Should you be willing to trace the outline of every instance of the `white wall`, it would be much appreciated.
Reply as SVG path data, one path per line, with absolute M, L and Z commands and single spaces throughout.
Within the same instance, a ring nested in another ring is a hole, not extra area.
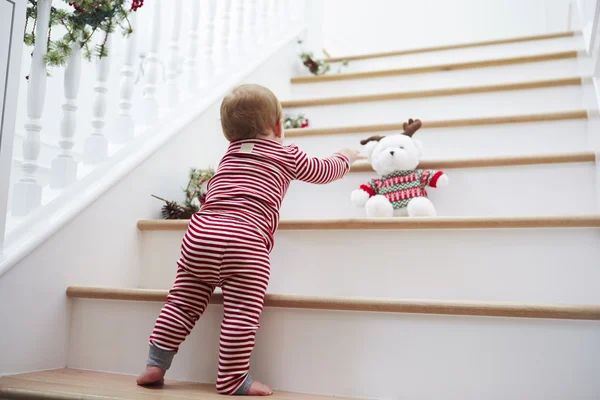
M 436 45 L 460 43 L 517 36 L 532 35 L 564 31 L 568 29 L 569 10 L 569 0 L 419 0 L 325 0 L 324 32 L 325 48 L 333 56 L 339 56 L 369 52 L 415 48 Z
M 137 219 L 158 218 L 162 204 L 149 196 L 155 194 L 180 201 L 183 197 L 181 189 L 187 182 L 188 168 L 215 165 L 227 146 L 221 134 L 218 116 L 219 101 L 207 110 L 196 120 L 51 238 L 0 278 L 0 375 L 36 370 L 66 367 L 70 311 L 65 292 L 68 285 L 91 285 L 125 287 L 137 287 L 139 274 Z M 270 58 L 265 65 L 247 77 L 245 81 L 266 85 L 284 98 L 289 93 L 289 80 L 295 64 L 296 43 L 293 41 Z

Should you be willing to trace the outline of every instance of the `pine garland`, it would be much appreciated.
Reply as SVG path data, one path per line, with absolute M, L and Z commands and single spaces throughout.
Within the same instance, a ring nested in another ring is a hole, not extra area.
M 45 58 L 46 66 L 65 66 L 72 52 L 73 44 L 77 43 L 83 51 L 84 56 L 88 61 L 94 57 L 101 58 L 108 56 L 108 50 L 106 45 L 109 34 L 114 32 L 118 26 L 125 37 L 133 32 L 128 16 L 129 12 L 135 11 L 143 5 L 143 0 L 73 0 L 69 1 L 63 0 L 74 10 L 67 10 L 51 7 L 48 39 L 48 49 Z M 35 32 L 37 21 L 37 0 L 29 0 L 26 16 L 27 20 L 25 26 L 24 43 L 29 46 L 34 46 L 36 41 Z M 52 26 L 63 26 L 67 32 L 62 38 L 52 40 Z M 96 34 L 104 35 L 100 44 L 92 46 L 91 41 Z M 33 25 L 32 30 L 28 31 L 29 25 Z M 33 24 L 28 23 L 32 20 Z
M 195 213 L 199 211 L 206 195 L 206 185 L 209 179 L 214 175 L 215 171 L 211 168 L 204 170 L 192 168 L 189 173 L 189 179 L 187 187 L 183 190 L 185 194 L 185 200 L 183 206 L 174 201 L 170 201 L 154 195 L 151 196 L 166 203 L 161 210 L 161 214 L 164 219 L 189 219 Z
M 285 115 L 284 124 L 284 128 L 286 129 L 305 128 L 309 126 L 309 122 L 304 113 L 300 113 L 295 116 L 294 116 L 287 114 Z
M 313 75 L 323 75 L 331 70 L 331 65 L 327 62 L 323 60 L 315 60 L 312 52 L 301 52 L 299 56 L 303 63 L 309 70 Z M 340 73 L 343 67 L 345 67 L 349 64 L 349 60 L 343 60 L 338 69 L 337 73 Z M 301 45 L 304 42 L 301 40 L 297 40 L 297 43 Z

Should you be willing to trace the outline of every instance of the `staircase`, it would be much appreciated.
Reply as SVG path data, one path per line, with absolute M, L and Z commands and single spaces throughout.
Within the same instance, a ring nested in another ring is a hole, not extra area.
M 339 147 L 356 146 L 360 140 L 375 133 L 385 135 L 398 132 L 407 117 L 421 118 L 425 124 L 417 134 L 424 144 L 426 156 L 420 167 L 443 169 L 450 179 L 449 187 L 430 191 L 438 218 L 368 219 L 349 202 L 350 192 L 375 175 L 368 164 L 356 164 L 345 179 L 323 187 L 293 182 L 282 209 L 282 220 L 272 255 L 272 277 L 252 362 L 253 375 L 275 387 L 274 399 L 324 399 L 328 396 L 376 399 L 569 399 L 600 399 L 597 365 L 600 360 L 600 209 L 597 152 L 597 104 L 590 60 L 580 33 L 564 33 L 329 59 L 333 63 L 351 59 L 343 73 L 293 77 L 290 99 L 282 102 L 286 113 L 305 112 L 312 126 L 286 131 L 287 142 L 297 144 L 311 155 L 326 156 Z M 71 302 L 67 369 L 0 377 L 0 398 L 64 399 L 218 398 L 212 386 L 186 382 L 215 382 L 221 295 L 217 291 L 208 309 L 177 355 L 163 390 L 136 388 L 132 376 L 141 370 L 147 353 L 147 338 L 175 276 L 175 263 L 187 221 L 141 220 L 136 223 L 140 260 L 139 281 L 129 287 L 109 287 L 72 282 L 65 292 Z

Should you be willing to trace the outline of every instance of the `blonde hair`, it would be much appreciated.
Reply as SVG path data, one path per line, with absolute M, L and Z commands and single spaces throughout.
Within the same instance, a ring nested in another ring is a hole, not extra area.
M 280 103 L 274 93 L 265 87 L 254 84 L 245 84 L 237 87 L 224 97 L 220 108 L 221 124 L 224 135 L 230 141 L 234 141 L 248 139 L 252 139 L 268 135 L 274 128 L 282 118 L 282 112 Z

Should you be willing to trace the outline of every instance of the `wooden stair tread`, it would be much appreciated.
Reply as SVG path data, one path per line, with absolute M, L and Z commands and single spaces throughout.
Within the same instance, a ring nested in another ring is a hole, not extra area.
M 173 399 L 182 400 L 190 399 L 215 400 L 222 400 L 224 396 L 217 394 L 213 384 L 202 384 L 167 380 L 162 388 L 148 388 L 140 387 L 135 384 L 135 377 L 126 375 L 69 369 L 54 370 L 0 377 L 0 399 L 47 399 L 70 400 L 97 400 L 101 399 L 120 400 Z M 324 396 L 308 395 L 276 391 L 269 399 L 278 400 L 315 400 L 344 399 Z
M 565 111 L 545 113 L 489 117 L 457 119 L 451 120 L 435 120 L 431 121 L 424 120 L 421 130 L 435 128 L 451 128 L 521 123 L 542 122 L 578 119 L 584 119 L 588 118 L 588 114 L 586 110 L 573 110 L 571 111 Z M 379 124 L 355 126 L 320 128 L 306 128 L 286 129 L 285 133 L 287 138 L 334 135 L 357 133 L 366 133 L 390 131 L 402 131 L 402 122 L 397 123 Z
M 281 220 L 278 230 L 388 230 L 459 229 L 534 229 L 557 228 L 600 228 L 600 215 L 566 215 L 564 216 L 531 216 L 509 217 L 444 217 L 422 218 L 365 218 L 343 219 L 315 219 Z M 140 220 L 137 224 L 138 229 L 142 231 L 184 231 L 187 227 L 189 220 Z
M 494 45 L 518 43 L 532 41 L 555 39 L 570 37 L 575 36 L 579 32 L 571 31 L 567 31 L 548 34 L 525 36 L 501 39 L 483 41 L 448 45 L 436 46 L 421 48 L 392 51 L 370 53 L 337 57 L 327 57 L 324 61 L 331 62 L 340 62 L 346 60 L 361 60 L 379 58 L 398 56 L 413 54 L 426 53 L 438 51 L 462 49 Z
M 482 93 L 536 89 L 548 88 L 565 86 L 580 85 L 588 78 L 576 77 L 569 77 L 534 81 L 497 84 L 438 89 L 417 90 L 415 91 L 372 94 L 308 99 L 281 101 L 282 107 L 287 108 L 319 106 L 349 104 L 368 102 L 397 100 L 434 97 L 462 95 Z
M 523 303 L 468 301 L 431 300 L 419 299 L 393 299 L 354 297 L 335 297 L 288 295 L 279 294 L 267 294 L 265 298 L 265 306 L 269 307 L 337 311 L 373 312 L 475 316 L 525 318 L 600 320 L 600 305 L 531 304 Z M 68 297 L 75 299 L 91 299 L 158 302 L 165 302 L 169 290 L 111 288 L 70 286 L 67 290 Z M 223 304 L 223 294 L 217 293 L 211 297 L 211 304 Z
M 596 157 L 594 152 L 589 151 L 587 152 L 582 152 L 559 154 L 545 154 L 526 156 L 515 156 L 493 157 L 440 160 L 424 160 L 419 163 L 419 169 L 447 169 L 470 168 L 503 167 L 549 164 L 577 163 L 586 162 L 595 162 Z M 352 166 L 351 172 L 373 172 L 371 165 L 364 162 L 358 162 Z
M 574 50 L 568 51 L 531 55 L 463 62 L 439 64 L 415 67 L 346 73 L 329 74 L 314 76 L 305 76 L 295 77 L 291 79 L 291 84 L 300 84 L 359 79 L 367 79 L 402 75 L 406 75 L 427 73 L 447 71 L 500 66 L 539 62 L 560 60 L 576 58 L 580 52 Z

